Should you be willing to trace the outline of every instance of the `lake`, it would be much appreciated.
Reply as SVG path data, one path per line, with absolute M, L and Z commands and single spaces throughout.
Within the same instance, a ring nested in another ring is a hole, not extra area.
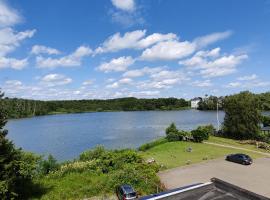
M 13 140 L 17 147 L 21 147 L 25 150 L 45 155 L 51 154 L 59 160 L 64 160 L 76 158 L 80 153 L 97 145 L 103 145 L 107 148 L 113 149 L 116 148 L 136 148 L 145 143 L 165 135 L 165 130 L 171 122 L 175 122 L 179 129 L 190 130 L 200 125 L 207 124 L 212 124 L 216 126 L 217 122 L 216 117 L 216 112 L 212 111 L 184 110 L 179 111 L 149 111 L 127 112 L 103 112 L 89 113 L 71 114 L 51 115 L 29 118 L 10 120 L 5 127 L 9 130 L 8 138 Z M 222 122 L 225 114 L 221 111 L 219 114 L 220 121 Z
M 149 111 L 127 112 L 101 112 L 89 113 L 71 114 L 51 115 L 29 118 L 11 120 L 7 123 L 6 127 L 9 131 L 8 137 L 13 140 L 17 147 L 21 147 L 25 150 L 46 155 L 51 154 L 59 160 L 64 160 L 76 158 L 82 152 L 97 145 L 103 145 L 107 148 L 135 148 L 147 142 L 165 135 L 165 129 L 171 122 L 175 122 L 178 128 L 186 130 L 190 130 L 199 125 L 212 123 L 216 126 L 216 112 L 212 111 L 183 110 L 179 111 Z M 222 120 L 224 116 L 223 112 L 220 112 L 220 119 Z

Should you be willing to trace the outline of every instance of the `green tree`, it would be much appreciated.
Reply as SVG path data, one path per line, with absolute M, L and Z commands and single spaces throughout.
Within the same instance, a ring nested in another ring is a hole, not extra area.
M 225 135 L 231 138 L 240 139 L 257 139 L 260 129 L 259 124 L 261 119 L 260 104 L 258 98 L 253 94 L 247 91 L 238 94 L 229 96 L 225 98 L 224 102 L 224 106 L 225 116 L 223 126 L 223 131 Z
M 2 103 L 3 93 L 0 92 L 0 199 L 24 199 L 25 192 L 27 192 L 27 186 L 31 186 L 31 180 L 34 174 L 35 169 L 38 157 L 37 157 L 30 153 L 23 152 L 19 149 L 15 148 L 14 144 L 6 138 L 8 131 L 3 129 L 7 121 L 7 115 Z
M 178 128 L 177 130 L 175 123 L 171 123 L 169 127 L 166 128 L 166 137 L 168 140 L 169 141 L 175 141 L 179 140 L 178 132 Z

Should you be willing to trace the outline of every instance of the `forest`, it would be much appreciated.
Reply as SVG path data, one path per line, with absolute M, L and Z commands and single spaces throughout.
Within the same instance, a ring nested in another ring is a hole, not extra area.
M 102 100 L 70 100 L 48 101 L 29 100 L 25 99 L 13 98 L 7 98 L 7 97 L 0 100 L 7 113 L 8 118 L 19 118 L 35 116 L 50 114 L 67 113 L 93 112 L 112 111 L 136 111 L 159 110 L 178 110 L 183 109 L 189 107 L 190 102 L 184 99 L 170 98 L 144 99 L 139 99 L 131 97 L 125 98 L 112 99 Z

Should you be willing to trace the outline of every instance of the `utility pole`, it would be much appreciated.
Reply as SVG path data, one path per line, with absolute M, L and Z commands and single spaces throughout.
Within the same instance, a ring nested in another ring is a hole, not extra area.
M 220 128 L 219 115 L 219 107 L 218 98 L 217 101 L 217 129 L 219 132 Z

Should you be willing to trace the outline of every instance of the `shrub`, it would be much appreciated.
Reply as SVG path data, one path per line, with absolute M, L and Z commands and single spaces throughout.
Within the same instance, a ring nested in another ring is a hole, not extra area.
M 98 146 L 96 147 L 92 150 L 90 150 L 86 151 L 81 154 L 80 153 L 79 160 L 84 161 L 97 159 L 104 155 L 106 152 L 105 148 L 102 146 Z
M 270 126 L 270 116 L 262 116 L 262 123 L 264 127 Z
M 48 174 L 53 171 L 57 170 L 59 168 L 59 164 L 58 164 L 56 159 L 50 154 L 47 159 L 44 159 L 39 162 L 38 171 L 40 175 L 44 175 Z
M 191 132 L 194 142 L 202 142 L 204 140 L 208 140 L 209 136 L 208 128 L 203 127 L 205 126 L 200 126 L 196 129 L 191 131 Z

